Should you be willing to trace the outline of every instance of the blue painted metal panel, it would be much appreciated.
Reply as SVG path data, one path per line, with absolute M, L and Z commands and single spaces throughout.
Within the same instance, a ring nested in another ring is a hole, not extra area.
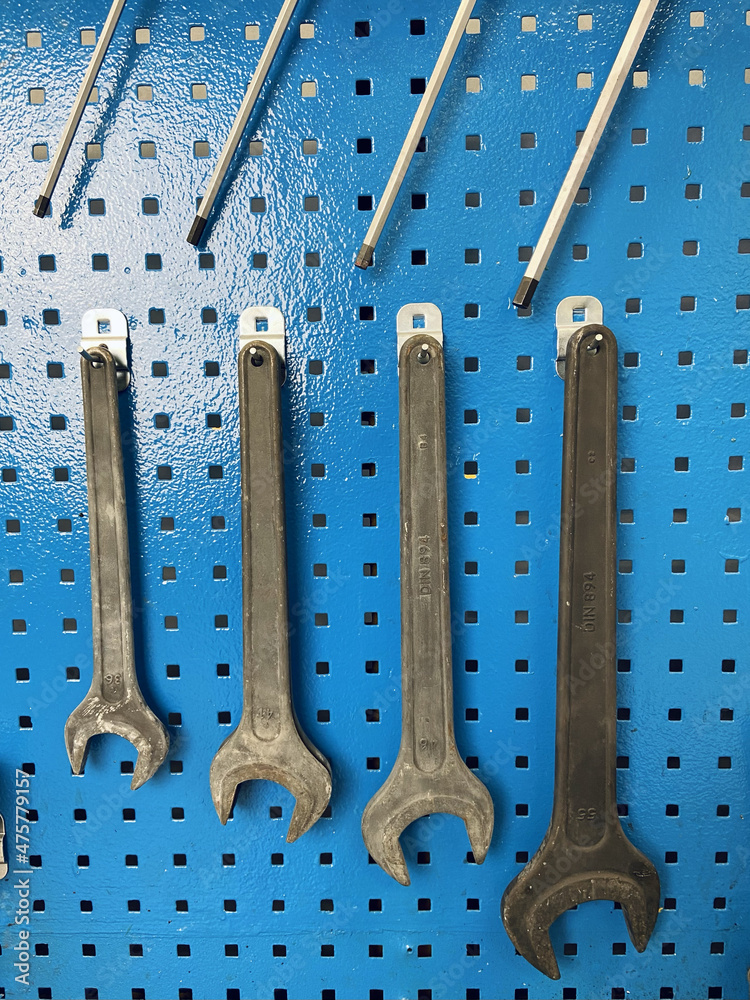
M 0 368 L 1 466 L 9 471 L 0 485 L 3 696 L 0 803 L 13 839 L 14 768 L 33 763 L 30 986 L 15 981 L 18 892 L 11 877 L 0 887 L 4 919 L 0 979 L 6 997 L 282 998 L 741 997 L 747 968 L 747 614 L 747 423 L 750 281 L 744 251 L 750 227 L 742 185 L 750 180 L 746 12 L 740 3 L 705 3 L 703 25 L 691 26 L 688 2 L 664 3 L 635 63 L 648 86 L 626 86 L 587 179 L 588 203 L 574 206 L 530 315 L 518 317 L 508 303 L 520 277 L 519 248 L 534 243 L 635 4 L 594 5 L 592 31 L 578 31 L 577 10 L 545 0 L 534 7 L 479 0 L 480 33 L 465 37 L 377 252 L 375 267 L 363 274 L 351 266 L 370 217 L 357 198 L 381 193 L 416 102 L 409 81 L 428 76 L 455 4 L 301 2 L 245 138 L 204 248 L 190 248 L 183 238 L 277 9 L 259 0 L 135 0 L 127 6 L 46 220 L 30 216 L 46 163 L 32 159 L 32 145 L 54 147 L 91 49 L 80 44 L 80 28 L 101 28 L 105 5 L 91 0 L 7 0 L 0 12 L 2 199 L 0 203 Z M 544 835 L 551 807 L 562 386 L 553 369 L 555 305 L 564 295 L 597 295 L 620 344 L 621 459 L 619 483 L 619 796 L 628 833 L 659 867 L 665 901 L 649 950 L 638 956 L 612 904 L 592 903 L 562 917 L 552 930 L 563 979 L 551 984 L 515 955 L 498 919 L 501 891 Z M 461 821 L 437 816 L 417 822 L 404 838 L 413 885 L 402 889 L 369 863 L 359 833 L 360 814 L 396 759 L 400 723 L 396 311 L 408 301 L 435 301 L 444 313 L 446 350 L 456 730 L 459 746 L 494 794 L 497 830 L 484 869 L 471 864 Z M 294 846 L 284 842 L 292 801 L 284 790 L 261 782 L 241 789 L 231 823 L 221 828 L 208 793 L 208 765 L 241 708 L 239 457 L 235 369 L 239 312 L 257 302 L 282 307 L 289 332 L 285 422 L 294 688 L 301 723 L 334 765 L 332 811 Z M 133 380 L 120 402 L 126 445 L 139 670 L 146 698 L 170 727 L 173 748 L 161 772 L 134 794 L 121 767 L 134 751 L 113 736 L 93 742 L 83 778 L 71 776 L 62 738 L 63 724 L 87 687 L 91 667 L 85 467 L 77 350 L 82 312 L 94 305 L 122 309 L 131 325 Z M 354 21 L 370 21 L 370 37 L 354 37 Z M 593 72 L 592 89 L 576 88 L 579 72 Z M 372 80 L 370 96 L 355 95 L 357 79 Z M 465 77 L 480 76 L 481 92 L 466 93 Z M 299 39 L 299 21 L 314 24 L 314 38 Z M 40 271 L 39 255 L 54 255 L 55 271 Z M 190 42 L 190 26 L 205 26 L 205 41 Z M 521 74 L 536 76 L 536 90 L 521 91 Z M 86 143 L 101 143 L 101 158 L 86 159 Z M 161 270 L 146 270 L 146 254 L 160 254 Z M 410 20 L 424 18 L 425 34 L 410 35 Z M 28 48 L 26 31 L 41 31 L 41 46 Z M 144 214 L 143 198 L 158 199 L 158 214 Z M 245 40 L 245 25 L 255 22 L 261 41 Z M 534 14 L 536 31 L 521 31 L 521 17 Z M 150 28 L 150 41 L 135 44 L 135 28 Z M 65 430 L 50 429 L 50 415 L 65 415 Z M 206 413 L 220 413 L 221 429 L 206 427 Z M 168 413 L 169 429 L 155 428 L 154 413 Z M 305 81 L 317 83 L 317 97 L 300 96 Z M 480 206 L 466 207 L 465 192 L 480 192 Z M 426 194 L 426 209 L 412 208 L 411 194 Z M 219 362 L 219 376 L 205 376 L 204 361 Z M 305 211 L 304 197 L 318 196 L 319 211 Z M 106 255 L 108 270 L 93 270 L 94 255 Z

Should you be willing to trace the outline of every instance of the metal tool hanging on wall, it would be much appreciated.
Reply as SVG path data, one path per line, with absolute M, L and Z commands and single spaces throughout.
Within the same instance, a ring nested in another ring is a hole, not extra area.
M 631 941 L 640 953 L 646 948 L 659 911 L 660 881 L 652 862 L 627 839 L 618 817 L 616 791 L 616 600 L 617 342 L 609 328 L 584 322 L 568 336 L 566 349 L 557 670 L 557 691 L 554 802 L 550 826 L 539 850 L 503 893 L 502 920 L 518 953 L 553 980 L 561 977 L 549 936 L 548 928 L 566 909 L 591 900 L 613 900 L 621 903 Z
M 569 168 L 567 172 L 513 300 L 515 306 L 524 308 L 529 306 L 596 149 L 635 57 L 653 16 L 658 0 L 640 0 L 621 46 L 611 68 Z
M 491 841 L 494 818 L 493 802 L 486 787 L 469 769 L 458 753 L 454 733 L 448 547 L 444 369 L 442 319 L 439 309 L 429 302 L 406 305 L 398 312 L 400 500 L 401 510 L 401 624 L 402 732 L 399 753 L 390 775 L 368 804 L 362 816 L 362 836 L 372 858 L 400 884 L 411 884 L 399 838 L 404 829 L 418 818 L 434 813 L 450 813 L 464 820 L 476 863 L 483 863 Z
M 283 35 L 299 0 L 284 0 L 282 6 L 236 116 L 231 129 L 201 200 L 200 205 L 186 239 L 192 245 L 198 245 L 204 232 L 210 212 L 224 179 L 277 51 Z
M 281 400 L 285 353 L 284 319 L 278 308 L 247 308 L 240 317 L 239 392 L 241 467 L 243 634 L 243 711 L 238 727 L 223 741 L 210 766 L 210 783 L 214 804 L 222 824 L 228 820 L 239 783 L 254 779 L 269 779 L 287 788 L 296 800 L 286 840 L 291 843 L 308 830 L 322 816 L 331 796 L 330 764 L 303 733 L 295 712 L 291 694 Z
M 437 60 L 382 196 L 377 206 L 368 230 L 355 261 L 357 267 L 365 269 L 372 264 L 374 251 L 425 127 L 475 5 L 476 0 L 462 0 Z
M 126 0 L 113 0 L 110 10 L 81 83 L 66 123 L 59 143 L 49 167 L 39 195 L 34 205 L 33 212 L 37 217 L 42 218 L 48 213 L 52 196 L 58 179 L 97 77 L 125 4 Z
M 93 657 L 93 678 L 87 695 L 66 721 L 65 742 L 74 774 L 81 774 L 89 740 L 96 734 L 113 733 L 130 741 L 139 753 L 130 787 L 136 790 L 154 774 L 166 757 L 170 741 L 164 726 L 147 705 L 139 687 L 135 663 L 129 550 L 123 457 L 117 394 L 129 385 L 127 350 L 128 331 L 125 316 L 113 308 L 85 312 L 82 322 L 81 372 L 86 450 L 91 573 Z

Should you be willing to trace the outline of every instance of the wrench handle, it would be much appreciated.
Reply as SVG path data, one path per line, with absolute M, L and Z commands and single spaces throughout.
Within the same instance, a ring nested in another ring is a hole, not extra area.
M 247 343 L 241 350 L 238 361 L 241 457 L 242 561 L 243 600 L 243 720 L 259 739 L 274 740 L 291 716 L 286 547 L 281 402 L 282 365 L 277 351 L 263 340 Z
M 116 362 L 104 345 L 88 352 L 95 362 L 80 358 L 85 437 L 89 518 L 93 651 L 93 676 L 91 692 L 114 706 L 139 691 L 135 671 L 132 604 L 126 504 L 122 446 L 118 402 Z
M 581 847 L 599 843 L 616 816 L 616 633 L 615 610 L 617 398 L 617 343 L 611 331 L 602 326 L 587 326 L 572 336 L 567 347 L 565 378 L 558 631 L 555 804 L 553 820 L 566 828 L 569 838 Z
M 410 757 L 418 769 L 431 774 L 443 765 L 453 743 L 451 644 L 448 557 L 444 366 L 442 345 L 431 336 L 417 335 L 404 343 L 399 356 L 401 556 L 402 755 Z

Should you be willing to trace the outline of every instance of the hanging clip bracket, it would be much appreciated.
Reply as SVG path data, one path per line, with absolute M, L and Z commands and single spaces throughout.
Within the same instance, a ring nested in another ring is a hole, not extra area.
M 101 346 L 106 346 L 116 363 L 118 391 L 122 391 L 129 385 L 130 377 L 128 357 L 128 326 L 126 317 L 119 310 L 106 308 L 94 308 L 86 311 L 83 315 L 81 323 L 81 343 L 78 352 L 88 359 L 89 352 Z
M 559 302 L 556 311 L 557 349 L 556 369 L 560 378 L 565 379 L 565 361 L 568 342 L 573 334 L 578 330 L 586 326 L 603 324 L 603 308 L 601 303 L 596 297 L 588 295 L 566 297 Z
M 400 359 L 401 348 L 407 340 L 422 333 L 435 339 L 442 347 L 443 343 L 442 314 L 440 310 L 434 303 L 409 303 L 400 308 L 397 315 L 397 355 Z
M 270 306 L 252 306 L 247 308 L 241 313 L 239 323 L 239 346 L 240 352 L 247 343 L 260 340 L 266 343 L 276 351 L 285 366 L 286 361 L 285 338 L 285 322 L 283 314 L 278 308 Z

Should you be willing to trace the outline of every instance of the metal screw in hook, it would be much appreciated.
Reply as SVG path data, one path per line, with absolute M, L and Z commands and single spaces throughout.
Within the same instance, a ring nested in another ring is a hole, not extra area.
M 82 347 L 79 347 L 79 351 L 80 355 L 88 361 L 93 367 L 98 368 L 102 367 L 103 361 L 99 358 L 95 357 L 92 355 Z M 107 345 L 100 345 L 105 347 Z
M 256 348 L 251 347 L 249 351 L 251 358 L 251 362 L 253 366 L 258 367 L 263 366 L 263 359 L 262 355 L 258 354 Z
M 420 349 L 417 355 L 417 359 L 421 365 L 427 364 L 430 359 L 429 348 L 429 344 L 422 344 Z
M 601 334 L 597 334 L 594 341 L 589 342 L 586 349 L 589 353 L 594 354 L 598 353 L 600 343 L 603 339 Z

